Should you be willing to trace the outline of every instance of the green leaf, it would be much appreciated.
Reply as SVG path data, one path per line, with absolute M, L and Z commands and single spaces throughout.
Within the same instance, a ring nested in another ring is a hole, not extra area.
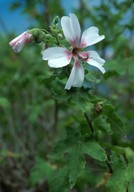
M 87 92 L 85 96 L 85 94 L 80 92 L 76 92 L 76 93 L 72 95 L 71 99 L 72 103 L 74 103 L 82 112 L 86 112 L 87 103 L 89 98 L 87 98 L 88 94 Z
M 122 60 L 122 58 L 115 58 L 117 59 L 107 61 L 105 64 L 106 71 L 108 71 L 108 76 L 109 74 L 109 73 L 113 73 L 114 74 L 115 72 L 115 75 L 125 75 L 126 73 L 126 71 L 131 70 L 130 74 L 131 73 L 133 73 L 133 68 L 134 66 L 132 65 L 126 65 L 126 63 L 131 63 L 129 64 L 133 63 L 133 57 L 129 56 L 131 57 L 126 58 L 126 60 Z M 126 40 L 123 39 L 124 43 L 123 41 L 124 46 L 126 44 Z M 107 78 L 107 74 L 105 74 L 106 79 Z
M 38 157 L 37 156 L 35 164 L 31 172 L 30 177 L 30 181 L 31 185 L 35 185 L 37 183 L 42 180 L 49 180 L 53 172 L 53 169 L 51 165 L 47 162 L 46 162 L 42 159 Z
M 123 135 L 127 132 L 126 131 L 125 126 L 123 122 L 116 112 L 115 111 L 114 107 L 112 105 L 108 104 L 107 103 L 104 107 L 104 109 L 103 113 L 106 115 L 108 123 L 111 125 L 111 129 L 116 133 Z
M 115 132 L 117 132 L 123 135 L 124 134 L 126 133 L 124 128 L 124 124 L 116 113 L 111 113 L 111 115 L 108 115 L 107 119 L 111 126 L 111 128 L 113 128 Z
M 91 142 L 81 143 L 82 147 L 82 152 L 88 155 L 97 160 L 101 161 L 105 161 L 106 159 L 106 155 L 104 150 L 98 143 L 94 141 L 89 141 Z
M 128 192 L 133 192 L 134 190 L 134 182 L 130 182 L 128 185 Z
M 68 163 L 69 176 L 69 180 L 70 186 L 72 189 L 74 185 L 75 185 L 77 177 L 79 177 L 82 172 L 82 171 L 85 167 L 85 163 L 86 163 L 83 157 L 82 152 L 81 146 L 79 143 L 78 145 L 74 145 L 71 149 L 70 151 L 73 152 L 70 155 Z
M 107 187 L 109 192 L 115 192 L 113 191 L 122 192 L 126 192 L 126 190 L 128 183 L 126 174 L 125 169 L 124 167 L 124 169 L 120 168 L 122 169 L 117 169 L 110 178 L 107 183 L 106 186 Z
M 9 108 L 10 107 L 10 103 L 8 99 L 3 97 L 0 97 L 0 107 Z
M 67 167 L 66 166 L 62 168 L 60 168 L 54 171 L 51 177 L 49 182 L 50 186 L 50 191 L 53 192 L 58 192 L 63 191 L 61 192 L 66 192 L 66 183 L 68 171 Z
M 119 74 L 115 71 L 111 71 L 113 70 L 106 72 L 104 75 L 104 77 L 106 80 L 112 77 L 118 76 Z
M 107 187 L 109 192 L 117 191 L 120 192 L 126 192 L 126 191 L 130 192 L 132 191 L 132 187 L 134 182 L 134 153 L 128 158 L 130 159 L 127 159 L 128 162 L 125 161 L 124 164 L 119 157 L 118 160 L 119 161 L 113 161 L 114 165 L 114 170 L 112 175 L 108 180 L 106 184 L 106 188 Z
M 87 74 L 85 76 L 85 81 L 89 82 L 91 84 L 92 83 L 96 84 L 100 83 L 100 78 L 98 77 L 97 76 L 95 72 L 93 71 L 91 71 L 90 67 L 92 66 L 86 65 L 85 67 L 87 70 Z M 91 85 L 90 84 L 90 86 L 91 86 Z
M 55 159 L 63 158 L 64 153 L 68 150 L 68 148 L 65 141 L 60 141 L 56 144 L 55 145 L 51 151 L 48 155 L 48 158 Z
M 101 115 L 100 113 L 100 115 L 96 117 L 93 121 L 93 125 L 95 129 L 96 130 L 100 130 L 105 133 L 108 133 L 110 135 L 113 133 L 111 129 L 110 125 L 107 120 L 104 116 L 105 115 Z
M 51 152 L 48 156 L 50 158 L 58 160 L 58 159 L 66 164 L 68 170 L 68 174 L 70 186 L 70 188 L 73 188 L 78 178 L 79 177 L 80 177 L 85 167 L 86 162 L 85 159 L 84 155 L 86 154 L 95 159 L 100 161 L 104 161 L 106 160 L 106 156 L 105 152 L 101 146 L 95 141 L 83 142 L 80 134 L 78 130 L 72 129 L 67 129 L 67 136 L 65 140 L 57 142 Z

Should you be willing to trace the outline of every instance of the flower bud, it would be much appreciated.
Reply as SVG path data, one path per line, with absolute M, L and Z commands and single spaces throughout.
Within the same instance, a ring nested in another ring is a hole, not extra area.
M 63 35 L 60 33 L 58 33 L 58 39 L 63 39 Z
M 54 40 L 53 36 L 49 35 L 51 34 L 46 34 L 45 38 L 45 42 L 48 44 L 53 44 L 55 40 Z
M 50 34 L 46 34 L 46 39 L 49 40 L 53 38 Z
M 40 29 L 36 28 L 29 30 L 29 33 L 31 33 L 33 37 L 35 42 L 38 43 L 42 42 L 45 38 L 45 34 L 46 36 L 45 32 Z
M 53 20 L 53 22 L 51 22 L 55 25 L 58 24 L 59 20 L 59 17 L 57 15 Z
M 31 34 L 26 31 L 27 32 L 24 32 L 20 35 L 11 41 L 10 40 L 9 44 L 16 53 L 20 52 L 24 45 L 25 45 L 32 42 L 33 40 L 32 34 Z
M 59 29 L 57 29 L 56 25 L 51 25 L 50 28 L 53 33 L 57 34 L 59 31 Z
M 97 102 L 95 106 L 95 110 L 98 114 L 99 113 L 103 110 L 103 102 Z

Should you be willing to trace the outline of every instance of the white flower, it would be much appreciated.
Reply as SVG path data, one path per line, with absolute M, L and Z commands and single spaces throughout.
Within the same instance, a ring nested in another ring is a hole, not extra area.
M 23 33 L 11 41 L 10 40 L 9 44 L 16 53 L 20 52 L 24 45 L 25 45 L 31 42 L 33 39 L 31 34 L 27 32 L 23 32 Z
M 69 90 L 72 86 L 75 87 L 81 87 L 84 80 L 84 69 L 82 65 L 81 66 L 81 61 L 87 62 L 89 64 L 98 68 L 103 74 L 106 70 L 102 67 L 105 61 L 99 57 L 98 53 L 95 51 L 87 51 L 83 52 L 82 49 L 95 44 L 105 38 L 104 35 L 99 36 L 98 31 L 99 31 L 97 27 L 91 27 L 84 31 L 81 37 L 81 30 L 79 22 L 75 14 L 70 14 L 68 18 L 68 16 L 63 16 L 61 19 L 61 24 L 65 38 L 71 44 L 72 48 L 71 52 L 67 49 L 62 47 L 55 47 L 49 48 L 43 51 L 42 54 L 43 55 L 42 59 L 44 60 L 48 60 L 48 63 L 50 67 L 58 68 L 59 67 L 63 67 L 69 64 L 70 63 L 72 58 L 74 59 L 74 64 L 65 88 Z

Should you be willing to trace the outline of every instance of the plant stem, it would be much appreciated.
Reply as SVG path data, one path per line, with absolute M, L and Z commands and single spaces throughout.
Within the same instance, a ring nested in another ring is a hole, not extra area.
M 113 170 L 108 160 L 104 161 L 106 162 L 108 169 L 109 167 L 109 171 L 112 175 L 113 171 Z
M 86 119 L 92 134 L 94 133 L 94 129 L 92 123 L 92 122 L 89 118 L 85 112 L 84 115 Z
M 94 133 L 94 128 L 92 122 L 89 118 L 87 114 L 85 112 L 84 115 L 86 119 L 92 134 Z M 108 158 L 105 162 L 108 168 L 110 173 L 112 174 L 113 172 L 112 166 L 110 164 L 108 160 Z

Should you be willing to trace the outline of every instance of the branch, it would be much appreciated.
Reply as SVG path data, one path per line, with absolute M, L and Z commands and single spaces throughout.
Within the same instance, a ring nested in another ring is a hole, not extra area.
M 84 115 L 86 119 L 92 134 L 94 133 L 94 129 L 92 123 L 92 122 L 89 118 L 85 112 Z

